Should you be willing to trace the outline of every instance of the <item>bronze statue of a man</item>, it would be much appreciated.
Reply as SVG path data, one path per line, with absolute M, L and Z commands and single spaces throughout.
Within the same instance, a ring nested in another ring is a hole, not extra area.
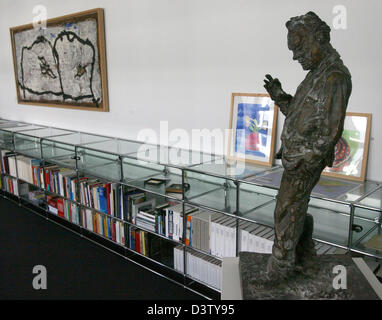
M 310 262 L 316 255 L 312 238 L 313 226 L 313 218 L 307 212 L 311 191 L 319 180 L 322 170 L 333 163 L 335 146 L 342 134 L 347 105 L 352 90 L 351 77 L 350 73 L 341 60 L 340 56 L 330 43 L 330 27 L 313 12 L 309 12 L 304 15 L 291 18 L 286 24 L 288 31 L 288 47 L 293 53 L 293 60 L 297 60 L 304 70 L 310 70 L 299 86 L 294 97 L 284 92 L 278 79 L 273 79 L 270 75 L 266 75 L 265 87 L 271 97 L 286 117 L 281 137 L 282 147 L 279 152 L 284 170 L 274 214 L 275 224 L 275 237 L 272 254 L 268 262 L 267 276 L 271 279 L 287 277 L 297 270 L 307 270 Z

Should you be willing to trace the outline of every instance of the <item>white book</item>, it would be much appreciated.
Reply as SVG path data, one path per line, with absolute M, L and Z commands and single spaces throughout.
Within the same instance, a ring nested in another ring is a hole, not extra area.
M 89 209 L 85 209 L 87 221 L 87 228 L 88 230 L 93 231 L 93 226 L 92 211 Z
M 236 232 L 237 222 L 238 221 L 234 220 L 227 226 L 229 232 L 228 234 L 229 238 L 228 240 L 227 257 L 236 257 Z
M 57 215 L 58 213 L 58 209 L 53 207 L 49 205 L 48 204 L 48 208 L 50 212 Z
M 246 234 L 247 238 L 246 239 L 247 243 L 245 244 L 246 248 L 246 251 L 251 252 L 257 252 L 257 249 L 255 239 L 252 235 L 255 235 L 257 228 L 258 230 L 261 226 L 257 224 L 253 223 L 251 223 L 251 225 L 246 228 Z
M 215 246 L 216 252 L 216 256 L 221 257 L 224 255 L 224 248 L 225 244 L 224 239 L 225 228 L 223 227 L 223 223 L 233 218 L 231 218 L 227 216 L 224 216 L 220 219 L 216 220 L 216 248 Z
M 223 249 L 221 253 L 221 257 L 227 257 L 231 256 L 232 248 L 232 243 L 231 245 L 232 238 L 231 233 L 232 235 L 232 228 L 231 226 L 237 223 L 232 219 L 234 218 L 229 218 L 229 219 L 223 222 L 221 228 L 222 226 L 222 232 L 223 244 L 224 244 L 222 249 Z
M 125 245 L 126 243 L 125 231 L 124 224 L 121 222 L 119 222 L 120 226 L 120 233 L 121 239 L 121 243 Z
M 114 220 L 113 222 L 115 225 L 116 241 L 117 243 L 121 243 L 120 228 L 120 226 L 119 221 Z
M 9 170 L 9 174 L 14 177 L 17 177 L 16 170 L 16 166 L 15 157 L 11 156 L 12 157 L 8 157 Z
M 249 231 L 245 230 L 251 226 L 251 223 L 249 222 L 245 222 L 239 225 L 239 252 L 241 252 L 248 251 L 247 246 L 248 232 Z
M 175 270 L 180 271 L 178 272 L 183 272 L 182 262 L 181 260 L 183 251 L 182 251 L 180 246 L 176 246 L 178 247 L 174 247 L 174 266 Z

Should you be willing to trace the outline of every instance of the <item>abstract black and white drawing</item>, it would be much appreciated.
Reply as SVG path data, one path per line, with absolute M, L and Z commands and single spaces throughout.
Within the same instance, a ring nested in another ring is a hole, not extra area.
M 84 109 L 102 111 L 108 111 L 106 69 L 106 63 L 104 37 L 103 9 L 96 9 L 59 18 L 48 20 L 46 28 L 35 28 L 31 25 L 12 28 L 11 31 L 18 102 L 20 103 Z

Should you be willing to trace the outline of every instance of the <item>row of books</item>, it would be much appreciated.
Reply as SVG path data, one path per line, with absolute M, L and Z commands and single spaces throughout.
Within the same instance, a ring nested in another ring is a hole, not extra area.
M 47 206 L 49 211 L 54 214 L 66 219 L 67 220 L 75 224 L 80 225 L 80 209 L 74 202 L 55 196 L 47 196 Z
M 17 180 L 7 176 L 3 176 L 3 182 L 2 189 L 14 195 L 19 196 L 18 185 Z
M 16 165 L 16 159 L 13 155 L 13 153 L 7 150 L 0 150 L 1 164 L 1 172 L 12 176 L 15 177 L 17 177 Z
M 217 289 L 221 290 L 222 274 L 222 266 L 221 261 L 215 258 L 196 252 L 186 251 L 186 272 L 189 276 Z M 174 249 L 174 269 L 180 272 L 184 273 L 184 254 L 182 246 L 175 246 Z
M 183 238 L 183 204 L 172 202 L 166 202 L 156 206 L 155 198 L 133 205 L 134 219 L 136 225 L 176 241 L 181 241 Z M 197 210 L 197 209 L 189 206 L 185 206 L 187 214 Z
M 34 182 L 42 184 L 45 190 L 54 193 L 71 200 L 76 201 L 77 199 L 75 191 L 75 182 L 77 175 L 75 171 L 71 169 L 66 168 L 62 168 L 56 165 L 52 164 L 50 165 L 46 165 L 42 167 L 36 167 L 31 169 L 36 171 L 41 174 L 36 174 L 35 178 L 40 180 Z M 43 176 L 40 175 L 43 174 Z
M 198 249 L 211 254 L 217 257 L 236 257 L 236 242 L 237 220 L 226 215 L 205 210 L 200 210 L 186 205 L 187 221 L 185 244 L 193 248 Z M 154 232 L 174 240 L 179 241 L 183 241 L 183 205 L 179 204 L 172 206 L 155 206 L 155 200 L 152 199 L 141 202 L 134 207 L 139 210 L 135 214 L 135 224 L 149 231 Z M 250 222 L 241 221 L 239 224 L 239 251 L 249 251 L 263 253 L 270 253 L 273 245 L 273 229 Z
M 16 158 L 13 153 L 7 150 L 0 150 L 1 166 L 1 172 L 12 176 L 17 177 L 31 184 L 34 184 L 41 187 L 43 185 L 35 183 L 35 179 L 34 174 L 35 173 L 31 168 L 41 165 L 41 160 L 34 159 L 24 156 L 18 155 Z
M 220 213 L 213 212 L 205 210 L 199 210 L 192 213 L 187 216 L 187 229 L 185 243 L 191 247 L 201 250 L 217 257 L 236 257 L 236 239 L 237 227 L 239 227 L 239 251 L 248 251 L 262 253 L 270 253 L 273 245 L 273 235 L 274 233 L 272 228 L 259 225 L 252 222 L 241 221 L 239 222 L 235 219 Z
M 84 209 L 81 211 L 82 221 L 82 226 L 88 230 L 98 234 L 115 242 L 122 245 L 126 245 L 125 228 L 124 223 L 118 220 L 112 218 L 100 213 L 94 211 L 90 209 Z
M 128 248 L 139 253 L 156 261 L 171 268 L 174 268 L 174 250 L 173 252 L 174 245 L 173 243 L 165 239 L 159 237 L 151 233 L 140 229 L 134 226 L 128 226 L 128 235 L 129 241 Z
M 257 252 L 258 253 L 271 254 L 273 245 L 274 235 L 274 231 L 272 228 L 249 222 L 240 224 L 240 246 L 239 251 Z
M 41 180 L 41 175 L 40 173 L 36 173 L 33 169 L 32 171 L 31 168 L 39 168 L 41 165 L 41 161 L 37 159 L 33 159 L 23 156 L 18 155 L 17 158 L 16 162 L 18 173 L 18 177 L 23 180 L 31 184 L 35 184 L 37 186 L 41 188 L 42 184 L 40 183 L 35 183 L 36 180 Z M 34 175 L 36 174 L 37 175 L 38 174 L 38 178 L 36 179 Z
M 150 256 L 149 240 L 150 234 L 146 231 L 141 230 L 138 228 L 131 226 L 129 228 L 129 248 L 145 256 Z
M 76 171 L 68 168 L 63 168 L 53 164 L 42 167 L 37 166 L 31 166 L 33 179 L 33 183 L 36 185 L 43 185 L 46 190 L 71 200 L 79 202 L 89 207 L 108 214 L 115 217 L 123 219 L 121 212 L 121 191 L 116 183 L 105 182 L 98 179 L 86 177 L 77 177 Z M 40 184 L 44 182 L 45 180 L 45 184 Z

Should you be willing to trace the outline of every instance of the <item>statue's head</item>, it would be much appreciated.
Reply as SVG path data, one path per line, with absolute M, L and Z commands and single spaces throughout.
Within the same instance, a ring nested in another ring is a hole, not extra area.
M 313 12 L 308 12 L 307 14 L 291 18 L 286 24 L 288 31 L 288 47 L 293 53 L 293 59 L 299 62 L 304 70 L 310 70 L 315 68 L 320 62 L 322 60 L 330 42 L 330 27 Z

